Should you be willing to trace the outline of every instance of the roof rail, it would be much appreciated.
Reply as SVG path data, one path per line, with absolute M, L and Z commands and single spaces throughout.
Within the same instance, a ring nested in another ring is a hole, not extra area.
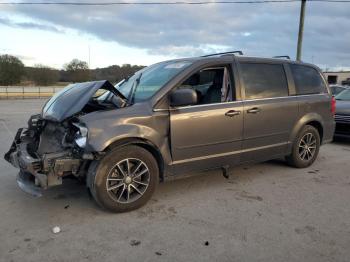
M 273 56 L 273 58 L 283 58 L 291 60 L 289 59 L 291 59 L 290 56 L 286 55 L 281 55 L 283 56 Z
M 232 51 L 219 53 L 204 55 L 200 57 L 208 57 L 221 55 L 230 54 L 236 54 L 243 55 L 243 52 L 239 50 L 235 51 Z

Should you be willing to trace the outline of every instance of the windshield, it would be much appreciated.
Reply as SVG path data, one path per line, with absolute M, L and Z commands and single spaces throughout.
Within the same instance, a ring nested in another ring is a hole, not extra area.
M 151 97 L 159 90 L 170 80 L 176 75 L 183 70 L 188 67 L 191 63 L 190 61 L 172 61 L 168 62 L 164 62 L 152 65 L 141 70 L 137 72 L 131 77 L 122 82 L 117 84 L 116 87 L 125 97 L 133 97 L 133 101 L 136 102 L 143 101 Z M 134 94 L 129 94 L 132 92 Z
M 346 89 L 340 93 L 339 94 L 335 96 L 336 100 L 341 100 L 350 101 L 350 89 Z

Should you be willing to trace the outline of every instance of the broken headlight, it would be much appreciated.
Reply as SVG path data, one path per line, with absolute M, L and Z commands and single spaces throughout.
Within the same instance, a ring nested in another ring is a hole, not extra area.
M 74 140 L 77 145 L 81 148 L 85 148 L 87 140 L 88 132 L 88 130 L 85 125 L 84 125 L 80 123 L 73 123 L 74 126 L 78 128 L 78 131 L 76 132 Z

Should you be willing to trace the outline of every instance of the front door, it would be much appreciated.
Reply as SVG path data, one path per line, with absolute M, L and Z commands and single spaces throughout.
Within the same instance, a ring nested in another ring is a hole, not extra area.
M 194 169 L 203 169 L 219 167 L 226 165 L 233 165 L 239 163 L 240 155 L 243 126 L 243 103 L 240 101 L 236 101 L 234 87 L 231 80 L 233 78 L 230 66 L 222 66 L 216 67 L 204 68 L 184 81 L 178 88 L 192 88 L 196 90 L 200 101 L 196 105 L 181 107 L 171 110 L 170 116 L 171 149 L 173 161 L 173 167 L 177 169 L 189 170 Z

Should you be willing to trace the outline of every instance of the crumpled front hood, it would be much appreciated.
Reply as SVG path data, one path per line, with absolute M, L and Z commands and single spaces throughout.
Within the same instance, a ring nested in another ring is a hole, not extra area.
M 336 114 L 345 115 L 350 115 L 350 101 L 346 101 L 338 100 L 336 102 Z
M 42 111 L 42 118 L 53 121 L 60 122 L 82 110 L 89 101 L 91 97 L 95 94 L 98 89 L 103 88 L 109 90 L 114 89 L 114 86 L 108 81 L 105 80 L 101 81 L 87 82 L 81 83 L 71 84 L 66 87 L 62 90 L 54 95 L 45 105 Z

